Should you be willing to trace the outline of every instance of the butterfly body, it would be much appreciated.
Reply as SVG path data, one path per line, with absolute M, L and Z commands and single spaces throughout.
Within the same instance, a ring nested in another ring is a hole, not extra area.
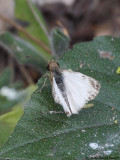
M 51 61 L 49 65 L 50 65 L 50 80 L 52 85 L 52 89 L 53 97 L 56 97 L 56 91 L 54 88 L 54 86 L 56 86 L 55 88 L 58 87 L 58 89 L 60 93 L 61 94 L 60 99 L 56 98 L 56 102 L 59 104 L 61 104 L 60 101 L 61 98 L 63 99 L 67 105 L 69 109 L 69 111 L 72 113 L 70 113 L 66 111 L 67 116 L 68 115 L 73 113 L 72 112 L 70 108 L 70 107 L 66 93 L 66 91 L 64 83 L 64 77 L 62 71 L 59 67 L 57 63 L 55 61 Z

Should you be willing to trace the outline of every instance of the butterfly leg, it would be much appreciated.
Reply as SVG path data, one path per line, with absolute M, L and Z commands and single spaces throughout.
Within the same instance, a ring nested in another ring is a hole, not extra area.
M 60 111 L 49 111 L 50 114 L 64 114 L 64 112 Z
M 48 79 L 48 74 L 47 73 L 42 77 L 45 77 L 46 75 L 46 77 L 42 86 L 36 93 L 42 92 L 41 91 L 44 87 L 46 85 L 47 77 Z

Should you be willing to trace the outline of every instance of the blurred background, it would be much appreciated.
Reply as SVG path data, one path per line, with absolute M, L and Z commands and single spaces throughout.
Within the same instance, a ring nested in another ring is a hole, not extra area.
M 118 0 L 105 0 L 107 1 L 101 0 L 68 0 L 64 1 L 58 0 L 45 0 L 43 4 L 40 0 L 37 4 L 43 15 L 47 23 L 49 30 L 56 26 L 56 21 L 59 21 L 66 27 L 71 38 L 71 45 L 72 45 L 77 42 L 79 42 L 88 41 L 93 39 L 93 37 L 103 35 L 109 35 L 118 36 L 120 32 L 120 1 Z
M 64 27 L 67 31 L 70 38 L 70 43 L 69 47 L 73 48 L 72 47 L 75 43 L 88 41 L 92 40 L 95 36 L 108 35 L 119 36 L 120 30 L 120 0 L 105 0 L 107 1 L 101 0 L 63 0 L 32 0 L 40 14 L 43 16 L 44 22 L 43 21 L 40 23 L 45 23 L 48 34 L 56 26 L 60 27 Z M 20 31 L 16 25 L 12 25 L 12 22 L 7 21 L 11 20 L 20 26 L 24 29 L 29 33 L 42 41 L 48 46 L 48 40 L 44 34 L 40 32 L 44 32 L 38 29 L 41 27 L 37 24 L 34 24 L 35 18 L 30 11 L 31 8 L 28 1 L 22 0 L 0 0 L 0 15 L 4 15 L 8 20 L 1 18 L 0 19 L 0 34 L 2 34 L 9 31 L 13 34 L 21 37 L 26 40 L 32 41 L 25 33 Z M 2 72 L 4 68 L 10 63 L 10 58 L 2 47 L 0 49 L 0 72 Z M 40 70 L 25 64 L 25 68 L 29 73 L 35 84 L 41 76 Z M 15 70 L 15 75 L 14 79 L 15 81 L 19 80 L 23 81 L 25 86 L 30 83 L 25 81 L 18 68 L 17 64 L 14 64 Z M 46 53 L 42 53 L 43 57 L 47 55 Z M 38 49 L 39 44 L 36 44 L 36 48 Z M 33 57 L 28 57 L 29 59 Z M 48 57 L 45 59 L 49 59 Z
M 104 35 L 119 36 L 120 32 L 120 0 L 0 0 L 0 146 L 2 146 L 8 138 L 23 113 L 24 106 L 29 99 L 31 95 L 36 88 L 36 84 L 38 80 L 46 71 L 47 61 L 57 54 L 53 46 L 58 46 L 62 53 L 69 48 L 72 48 L 75 43 L 89 41 L 95 37 Z M 58 44 L 54 42 L 54 40 L 56 36 L 62 39 L 62 45 L 66 44 L 65 45 L 65 50 L 62 50 Z M 58 27 L 59 29 L 54 30 L 55 27 Z

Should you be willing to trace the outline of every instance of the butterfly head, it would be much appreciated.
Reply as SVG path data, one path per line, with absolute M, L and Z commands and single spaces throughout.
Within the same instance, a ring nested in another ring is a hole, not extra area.
M 55 60 L 51 60 L 53 61 L 48 62 L 47 69 L 49 71 L 51 71 L 55 69 L 59 69 L 60 65 L 59 67 L 59 62 L 58 64 Z

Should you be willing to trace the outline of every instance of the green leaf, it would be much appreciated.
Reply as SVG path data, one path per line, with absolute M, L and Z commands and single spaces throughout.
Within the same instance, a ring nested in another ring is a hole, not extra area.
M 62 58 L 58 61 L 62 69 L 70 69 L 83 73 L 96 79 L 101 83 L 101 89 L 99 94 L 94 101 L 90 102 L 92 107 L 94 103 L 94 107 L 87 108 L 80 111 L 78 115 L 72 115 L 69 119 L 65 114 L 62 107 L 54 102 L 52 95 L 51 86 L 48 80 L 40 93 L 36 92 L 33 94 L 31 99 L 25 108 L 25 112 L 21 119 L 17 125 L 13 133 L 5 145 L 1 148 L 0 155 L 1 158 L 9 158 L 13 160 L 20 159 L 38 160 L 41 159 L 67 159 L 71 160 L 75 159 L 79 159 L 79 160 L 91 158 L 92 159 L 107 159 L 116 159 L 120 157 L 120 76 L 116 74 L 116 70 L 120 65 L 120 38 L 115 38 L 107 36 L 97 37 L 93 41 L 85 43 L 80 43 L 74 46 L 73 50 L 71 50 L 65 53 Z M 45 78 L 42 78 L 38 83 L 38 87 L 40 88 L 43 86 Z M 48 111 L 61 111 L 64 113 L 52 114 Z
M 5 114 L 1 116 L 0 117 L 0 146 L 2 146 L 8 138 L 12 132 L 16 125 L 16 124 L 20 118 L 23 113 L 22 107 L 18 105 L 17 106 L 16 105 L 12 111 Z
M 11 111 L 0 116 L 0 147 L 6 142 L 16 125 L 18 121 L 23 113 L 23 107 L 26 102 L 30 99 L 31 95 L 36 88 L 37 87 L 33 85 L 29 87 L 26 90 L 28 94 L 27 93 L 27 97 L 24 102 L 21 103 L 14 106 L 12 106 L 12 110 Z
M 29 25 L 26 29 L 28 33 L 34 36 L 39 40 L 39 39 L 45 43 L 45 44 L 49 46 L 49 43 L 48 38 L 45 33 L 44 33 L 42 29 L 39 25 L 34 16 L 27 3 L 27 1 L 23 0 L 16 0 L 16 5 L 15 12 L 16 18 L 20 19 L 21 20 L 25 21 L 29 23 Z M 21 35 L 20 33 L 21 37 L 28 41 L 34 46 L 41 52 L 46 56 L 48 56 L 44 50 L 34 42 L 24 36 L 25 35 L 21 33 Z M 44 25 L 45 25 L 44 18 L 43 20 L 42 13 L 41 15 L 39 11 L 39 16 L 41 21 L 43 24 Z M 35 10 L 35 7 L 34 8 Z
M 28 94 L 25 90 L 19 91 L 15 90 L 14 88 L 10 88 L 7 86 L 3 86 L 0 90 L 0 114 L 1 114 L 8 111 L 9 110 L 15 105 L 19 103 L 20 101 L 21 103 L 24 102 L 26 99 Z
M 58 58 L 61 57 L 64 52 L 68 49 L 70 40 L 69 37 L 64 34 L 62 30 L 58 28 L 54 28 L 51 32 L 50 40 L 52 52 L 54 57 Z
M 3 48 L 7 50 L 8 52 L 9 53 L 17 59 L 19 63 L 24 64 L 22 65 L 27 64 L 32 65 L 37 68 L 42 72 L 40 73 L 44 73 L 46 69 L 46 65 L 47 63 L 43 56 L 41 55 L 40 54 L 34 47 L 27 42 L 21 39 L 16 36 L 13 36 L 13 35 L 9 33 L 5 33 L 5 34 L 0 35 L 0 43 L 3 47 Z
M 47 43 L 49 44 L 48 40 L 49 38 L 48 31 L 47 30 L 47 26 L 45 21 L 39 8 L 40 7 L 36 7 L 38 6 L 33 3 L 35 2 L 32 2 L 32 0 L 27 1 L 29 0 L 26 1 L 30 3 L 27 4 L 29 4 L 29 8 L 30 8 L 32 13 L 34 16 L 34 17 L 39 25 L 39 26 L 42 30 L 41 33 L 43 34 L 42 31 L 46 34 L 47 35 L 42 37 L 44 38 L 47 38 Z M 33 8 L 33 12 L 32 10 Z
M 15 86 L 17 88 L 19 85 L 20 87 L 20 82 L 14 83 L 14 84 L 12 83 L 13 77 L 13 73 L 11 68 L 5 68 L 3 72 L 1 73 L 0 78 L 0 114 L 2 114 L 7 111 L 11 109 L 12 106 L 16 104 L 22 100 L 24 100 L 26 96 L 26 93 L 22 92 L 24 91 L 18 93 L 18 91 L 16 90 L 14 90 L 16 93 L 16 98 L 12 99 L 9 99 L 7 96 L 9 91 L 9 95 L 13 93 L 10 92 L 12 92 Z M 7 92 L 6 95 L 7 94 L 6 96 L 2 94 L 4 94 L 3 92 Z
M 7 85 L 8 86 L 11 82 L 11 81 L 13 78 L 13 74 L 11 69 L 10 68 L 6 68 L 0 75 L 0 89 L 2 86 L 6 86 Z

